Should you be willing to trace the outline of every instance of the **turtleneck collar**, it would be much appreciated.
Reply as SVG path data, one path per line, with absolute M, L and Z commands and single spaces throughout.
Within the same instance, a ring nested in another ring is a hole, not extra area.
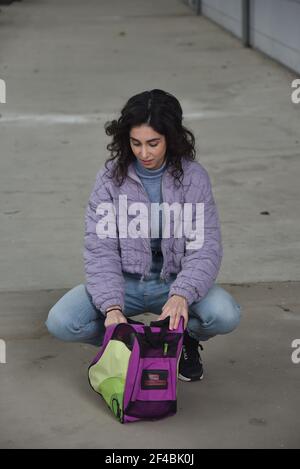
M 166 165 L 166 159 L 163 164 L 160 168 L 156 169 L 150 169 L 146 168 L 140 163 L 138 159 L 137 158 L 134 162 L 135 170 L 136 168 L 137 173 L 145 177 L 155 177 L 159 176 L 164 172 Z

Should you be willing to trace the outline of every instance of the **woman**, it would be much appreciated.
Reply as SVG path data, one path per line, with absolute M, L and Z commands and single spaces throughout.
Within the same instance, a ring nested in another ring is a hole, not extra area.
M 102 342 L 106 327 L 115 323 L 127 322 L 127 317 L 138 315 L 147 311 L 159 315 L 158 319 L 169 318 L 169 329 L 177 328 L 180 318 L 184 318 L 185 329 L 183 347 L 179 365 L 179 376 L 182 380 L 193 381 L 203 378 L 203 368 L 199 352 L 199 341 L 205 341 L 218 334 L 226 334 L 236 328 L 240 319 L 240 307 L 229 293 L 214 283 L 221 265 L 222 251 L 219 220 L 208 174 L 201 164 L 195 161 L 195 139 L 192 133 L 182 125 L 182 107 L 173 95 L 158 89 L 141 93 L 130 98 L 122 110 L 119 119 L 105 124 L 106 135 L 112 136 L 112 142 L 106 147 L 112 154 L 99 172 L 86 210 L 85 223 L 86 227 L 84 253 L 86 284 L 78 285 L 65 294 L 52 308 L 46 323 L 49 331 L 62 340 L 83 342 L 100 346 Z M 184 220 L 196 225 L 196 230 L 191 227 L 180 232 Z M 199 213 L 205 214 L 203 222 L 197 232 L 197 224 L 200 219 Z M 192 209 L 188 221 L 188 212 L 182 211 L 189 205 Z M 164 210 L 156 211 L 159 203 L 164 203 Z M 199 242 L 195 244 L 195 238 L 202 231 Z M 183 210 L 176 213 L 175 207 Z M 170 215 L 173 206 L 174 216 Z

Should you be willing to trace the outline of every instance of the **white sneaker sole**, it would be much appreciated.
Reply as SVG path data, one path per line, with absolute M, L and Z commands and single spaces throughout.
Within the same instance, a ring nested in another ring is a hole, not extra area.
M 184 376 L 179 373 L 178 378 L 182 381 L 188 382 L 192 381 L 191 379 Z M 194 381 L 198 381 L 203 379 L 203 373 L 200 378 L 198 380 L 194 380 Z

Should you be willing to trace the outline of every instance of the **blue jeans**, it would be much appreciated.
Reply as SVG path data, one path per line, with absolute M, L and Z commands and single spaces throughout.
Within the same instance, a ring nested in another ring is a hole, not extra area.
M 105 332 L 104 317 L 100 311 L 93 305 L 92 300 L 84 284 L 80 284 L 67 292 L 50 310 L 46 324 L 50 333 L 61 340 L 86 343 L 98 346 L 102 343 Z M 241 307 L 228 292 L 215 284 L 201 300 L 190 305 L 189 310 L 189 318 L 187 328 L 189 335 L 199 341 L 205 341 L 216 335 L 229 333 L 235 329 L 240 321 Z M 160 316 L 162 308 L 167 301 L 170 287 L 177 274 L 171 275 L 169 282 L 161 281 L 159 277 L 162 264 L 161 258 L 154 258 L 150 277 L 140 283 L 138 275 L 123 273 L 125 281 L 125 296 L 124 315 L 128 317 L 150 312 Z

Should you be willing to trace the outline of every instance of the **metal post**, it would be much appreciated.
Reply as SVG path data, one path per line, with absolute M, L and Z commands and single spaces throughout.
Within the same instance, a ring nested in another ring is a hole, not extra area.
M 244 47 L 250 47 L 250 0 L 242 0 L 242 40 Z

